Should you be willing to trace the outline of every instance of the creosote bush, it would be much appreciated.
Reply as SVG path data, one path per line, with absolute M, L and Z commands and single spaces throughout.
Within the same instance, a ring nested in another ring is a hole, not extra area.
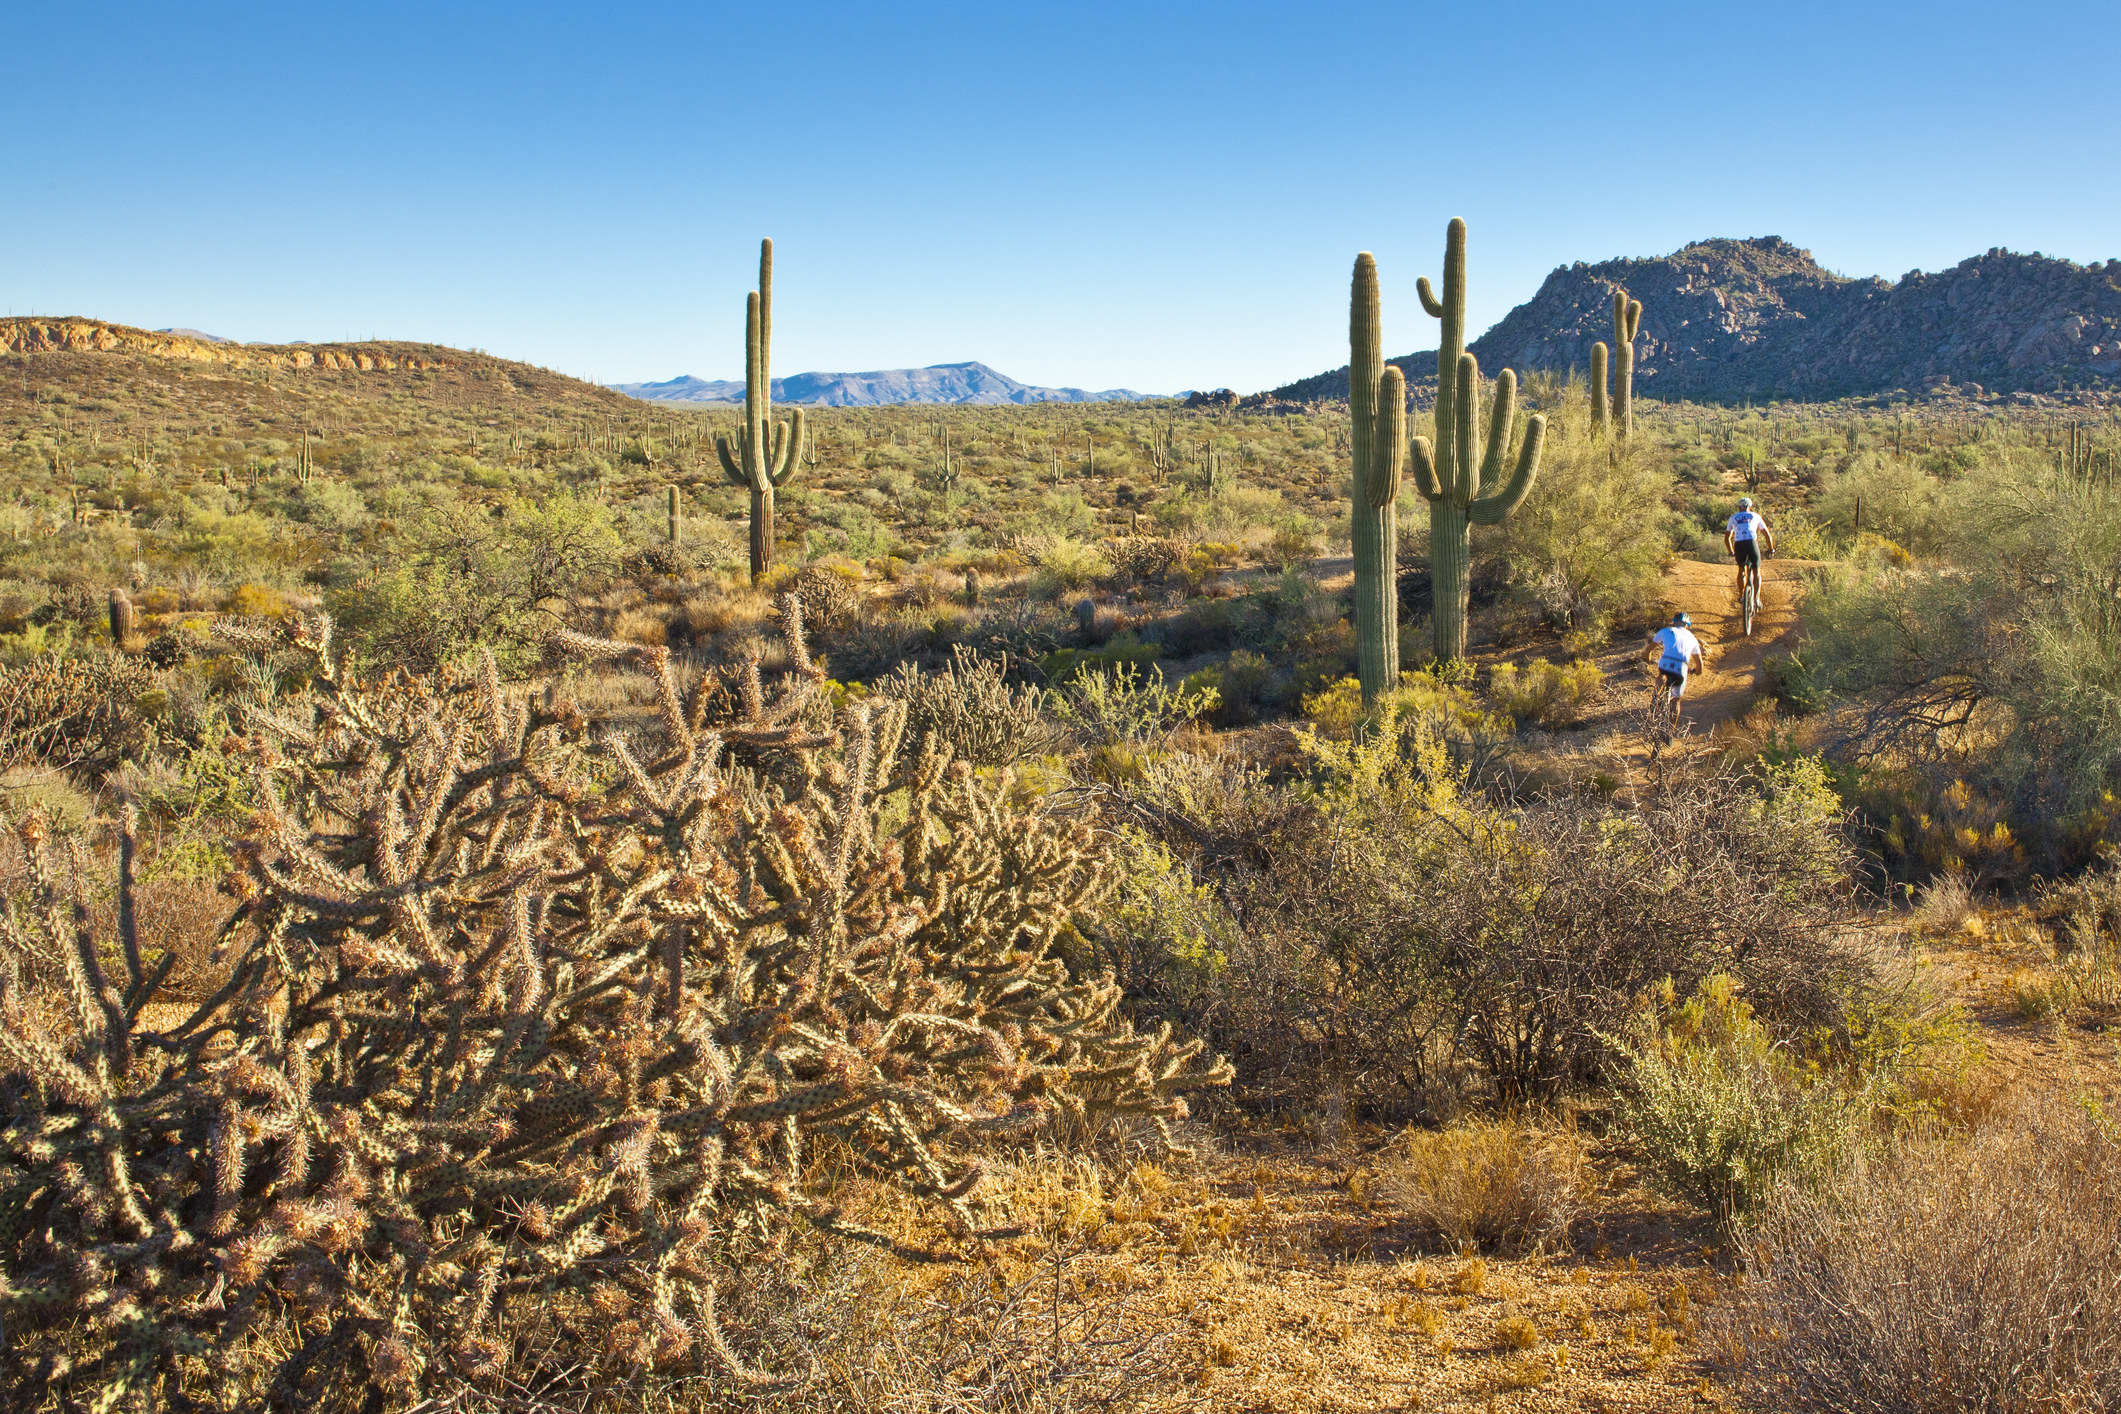
M 9 1195 L 0 1249 L 15 1408 L 52 1396 L 113 1407 L 364 1407 L 571 1368 L 597 1379 L 704 1365 L 741 1384 L 770 1381 L 723 1337 L 714 1306 L 723 1277 L 794 1225 L 916 1256 L 995 1235 L 981 1197 L 981 1144 L 1053 1125 L 1131 1124 L 1168 1135 L 1186 1087 L 1227 1082 L 1230 1071 L 1166 1029 L 1136 1035 L 1110 978 L 1070 975 L 1049 949 L 1108 882 L 1087 830 L 1011 804 L 1007 780 L 982 781 L 940 746 L 903 756 L 904 712 L 890 703 L 830 711 L 792 608 L 786 609 L 790 674 L 770 686 L 753 662 L 680 691 L 666 652 L 560 633 L 548 651 L 583 663 L 629 663 L 653 681 L 660 729 L 650 736 L 593 733 L 559 684 L 507 689 L 494 672 L 362 684 L 337 673 L 322 616 L 290 620 L 284 630 L 315 662 L 317 693 L 298 714 L 249 713 L 241 743 L 260 801 L 228 882 L 239 903 L 219 938 L 227 981 L 197 1007 L 160 998 L 176 956 L 144 950 L 132 906 L 132 835 L 123 850 L 116 937 L 77 926 L 84 880 L 34 816 L 14 836 L 33 886 L 0 920 L 0 1180 Z M 934 1235 L 873 1229 L 808 1190 L 804 1157 L 824 1143 L 841 1169 L 905 1192 L 933 1214 Z M 40 969 L 63 974 L 63 988 L 34 988 Z

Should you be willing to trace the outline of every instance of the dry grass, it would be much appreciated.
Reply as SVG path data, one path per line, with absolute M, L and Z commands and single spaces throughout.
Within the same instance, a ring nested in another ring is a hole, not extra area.
M 1586 1180 L 1583 1149 L 1572 1131 L 1534 1128 L 1514 1120 L 1477 1120 L 1437 1132 L 1411 1131 L 1380 1170 L 1380 1186 L 1414 1218 L 1453 1247 L 1529 1255 L 1565 1247 L 1569 1225 L 1582 1210 Z
M 1756 1388 L 1781 1408 L 1907 1414 L 2104 1409 L 2121 1402 L 2121 1148 L 2083 1111 L 2053 1100 L 2029 1105 L 1967 1138 L 1912 1138 L 1811 1190 L 1787 1189 L 1765 1213 L 1750 1257 L 1755 1279 L 1718 1322 L 1720 1337 Z

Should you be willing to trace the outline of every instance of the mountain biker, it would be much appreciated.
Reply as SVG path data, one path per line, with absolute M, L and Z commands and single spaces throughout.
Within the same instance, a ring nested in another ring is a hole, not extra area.
M 1656 656 L 1664 702 L 1670 702 L 1673 723 L 1679 719 L 1687 677 L 1690 670 L 1706 670 L 1702 646 L 1691 630 L 1691 618 L 1687 612 L 1674 613 L 1670 625 L 1658 631 L 1647 640 L 1647 654 Z
M 1746 570 L 1751 569 L 1757 585 L 1763 550 L 1772 556 L 1774 548 L 1773 536 L 1763 517 L 1755 511 L 1751 497 L 1742 497 L 1739 502 L 1739 509 L 1728 519 L 1724 535 L 1727 551 L 1732 554 L 1737 564 L 1740 595 L 1744 594 Z

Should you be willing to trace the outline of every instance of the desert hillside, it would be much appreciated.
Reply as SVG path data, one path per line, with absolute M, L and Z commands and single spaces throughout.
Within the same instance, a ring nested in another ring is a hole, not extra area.
M 1780 398 L 1806 401 L 1924 390 L 1941 383 L 1976 385 L 1992 393 L 2051 392 L 2110 385 L 2121 379 L 2121 260 L 2082 267 L 2066 260 L 1994 250 L 1939 273 L 1910 272 L 1898 281 L 1847 278 L 1821 268 L 1811 255 L 1777 237 L 1702 240 L 1661 258 L 1621 259 L 1556 268 L 1536 293 L 1470 345 L 1486 369 L 1587 370 L 1594 342 L 1613 344 L 1612 297 L 1620 289 L 1645 305 L 1635 363 L 1638 384 L 1647 396 L 1725 403 Z M 1344 369 L 1274 389 L 1279 398 L 1345 396 Z M 1435 354 L 1396 357 L 1412 381 L 1435 381 Z

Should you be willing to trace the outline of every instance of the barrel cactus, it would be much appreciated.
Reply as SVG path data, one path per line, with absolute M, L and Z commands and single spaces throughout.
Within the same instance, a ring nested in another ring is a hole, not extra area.
M 1491 427 L 1484 453 L 1478 433 L 1479 370 L 1476 358 L 1465 350 L 1465 222 L 1455 217 L 1448 225 L 1443 297 L 1439 300 L 1425 277 L 1417 285 L 1425 311 L 1442 321 L 1434 449 L 1426 439 L 1415 439 L 1411 450 L 1419 493 L 1430 502 L 1434 653 L 1442 662 L 1462 659 L 1466 648 L 1470 565 L 1470 526 L 1500 524 L 1524 501 L 1536 479 L 1546 424 L 1544 416 L 1530 417 L 1514 469 L 1504 475 L 1515 417 L 1515 373 L 1505 369 L 1497 379 Z

